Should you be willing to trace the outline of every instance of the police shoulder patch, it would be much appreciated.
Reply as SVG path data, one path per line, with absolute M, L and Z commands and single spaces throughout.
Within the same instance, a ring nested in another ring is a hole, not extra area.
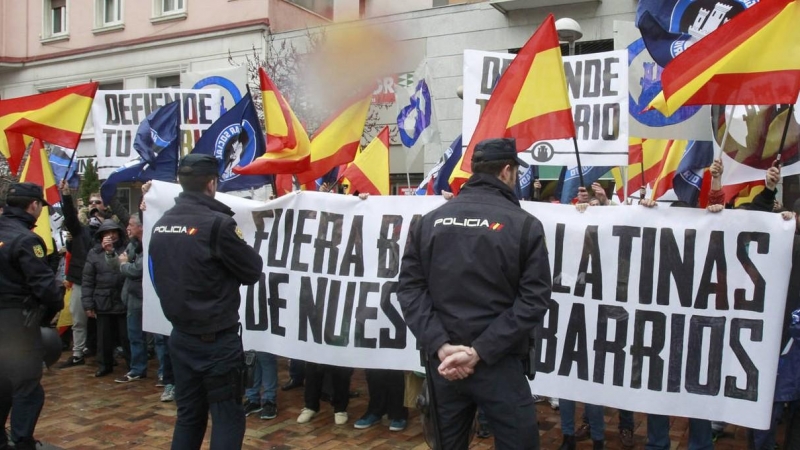
M 243 233 L 241 229 L 237 226 L 235 229 L 235 232 L 238 237 L 243 240 L 244 240 Z
M 44 251 L 42 246 L 37 244 L 38 245 L 33 246 L 33 251 L 36 257 L 41 258 L 43 258 L 45 255 Z

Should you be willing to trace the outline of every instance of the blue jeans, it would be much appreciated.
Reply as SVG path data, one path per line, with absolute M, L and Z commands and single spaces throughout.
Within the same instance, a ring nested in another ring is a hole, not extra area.
M 154 337 L 155 349 L 159 363 L 158 377 L 162 378 L 165 384 L 175 384 L 173 370 L 168 346 L 169 340 L 169 336 L 160 335 L 156 334 Z
M 591 430 L 591 439 L 599 441 L 604 440 L 605 425 L 603 414 L 603 406 L 589 404 L 585 404 L 585 415 Z M 562 434 L 566 436 L 574 436 L 575 432 L 575 418 L 576 402 L 565 399 L 559 399 L 559 403 L 561 422 Z
M 130 374 L 146 377 L 148 354 L 142 326 L 142 309 L 134 309 L 127 312 L 127 325 L 128 337 L 130 345 L 131 360 L 130 365 Z
M 246 398 L 252 403 L 257 404 L 262 404 L 266 402 L 276 403 L 278 379 L 277 370 L 277 361 L 275 355 L 263 352 L 256 352 L 256 357 L 253 386 L 246 389 L 245 394 Z
M 670 416 L 665 416 L 652 414 L 648 414 L 647 419 L 647 423 L 648 441 L 645 447 L 646 450 L 669 450 L 671 446 L 669 434 L 669 424 Z M 688 450 L 709 450 L 713 448 L 711 426 L 711 422 L 707 420 L 690 418 L 689 421 L 689 433 Z

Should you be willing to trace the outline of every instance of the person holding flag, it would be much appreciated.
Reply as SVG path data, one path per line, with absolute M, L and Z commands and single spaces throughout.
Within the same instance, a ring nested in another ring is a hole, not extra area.
M 42 368 L 44 353 L 40 325 L 49 323 L 64 305 L 53 271 L 46 261 L 45 242 L 32 229 L 47 203 L 41 186 L 31 183 L 16 183 L 11 185 L 0 222 L 0 362 L 0 424 L 4 425 L 11 412 L 11 429 L 16 450 L 32 450 L 36 448 L 34 432 L 38 418 L 44 404 L 44 391 L 41 384 Z M 0 430 L 0 448 L 8 447 L 8 438 L 4 426 Z

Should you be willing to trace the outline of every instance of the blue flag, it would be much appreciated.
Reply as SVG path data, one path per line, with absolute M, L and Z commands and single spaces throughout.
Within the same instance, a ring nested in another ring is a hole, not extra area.
M 74 155 L 74 150 L 67 149 L 59 146 L 52 145 L 49 160 L 55 179 L 57 183 L 66 178 L 70 188 L 77 189 L 80 182 L 80 176 L 77 172 L 78 163 L 73 161 Z
M 580 186 L 580 178 L 577 166 L 567 167 L 564 173 L 564 177 L 560 200 L 562 204 L 569 204 L 577 194 Z M 582 166 L 585 186 L 588 190 L 591 184 L 598 180 L 612 168 L 603 166 Z
M 694 207 L 697 205 L 703 180 L 703 175 L 704 169 L 712 164 L 714 156 L 714 151 L 712 141 L 690 141 L 682 157 L 673 180 L 673 189 L 678 199 L 683 201 Z
M 140 123 L 134 142 L 134 148 L 140 156 L 135 160 L 130 161 L 112 172 L 101 187 L 101 196 L 104 202 L 108 205 L 116 192 L 118 184 L 124 182 L 147 181 L 151 180 L 170 181 L 176 181 L 180 144 L 180 103 L 176 101 L 162 107 L 148 115 L 146 119 Z
M 671 60 L 690 46 L 710 33 L 742 11 L 756 4 L 757 0 L 640 0 L 637 9 L 636 23 L 640 30 L 644 42 L 654 61 L 662 67 L 666 66 Z
M 445 152 L 445 159 L 434 183 L 434 192 L 436 195 L 440 195 L 442 191 L 451 191 L 449 179 L 453 171 L 459 162 L 461 158 L 463 150 L 462 145 L 462 137 L 460 134 L 451 144 Z
M 330 187 L 338 181 L 339 167 L 340 166 L 336 166 L 324 175 L 316 180 L 317 191 L 322 185 L 326 183 Z
M 533 165 L 526 168 L 520 168 L 515 190 L 518 200 L 529 200 L 532 198 L 533 180 L 539 178 L 539 166 Z
M 180 133 L 180 101 L 174 101 L 154 111 L 141 122 L 138 128 L 134 141 L 133 146 L 144 162 L 152 165 L 156 164 L 157 156 L 160 152 L 174 144 L 178 143 L 178 137 Z
M 260 187 L 272 181 L 272 175 L 240 175 L 233 172 L 233 168 L 246 166 L 265 153 L 266 148 L 265 137 L 249 91 L 240 101 L 224 114 L 205 131 L 197 142 L 191 153 L 196 153 L 212 155 L 219 161 L 220 171 L 220 180 L 218 188 L 220 192 L 243 190 Z

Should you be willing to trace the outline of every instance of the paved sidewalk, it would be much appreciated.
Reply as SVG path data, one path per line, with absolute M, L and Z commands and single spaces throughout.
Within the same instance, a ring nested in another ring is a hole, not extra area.
M 155 378 L 124 384 L 115 383 L 113 379 L 123 374 L 122 367 L 116 367 L 114 374 L 98 379 L 93 377 L 96 367 L 92 358 L 83 366 L 46 372 L 43 381 L 47 398 L 37 429 L 37 439 L 64 449 L 169 449 L 176 414 L 175 403 L 162 403 L 158 400 L 163 389 L 154 387 Z M 271 420 L 261 420 L 255 415 L 248 417 L 244 448 L 281 450 L 292 449 L 426 449 L 417 412 L 412 410 L 408 428 L 400 432 L 390 432 L 385 417 L 382 424 L 365 430 L 355 430 L 352 425 L 365 411 L 367 404 L 367 389 L 363 370 L 356 370 L 351 387 L 361 395 L 351 400 L 349 408 L 350 420 L 345 426 L 335 426 L 332 407 L 324 402 L 320 414 L 306 425 L 297 424 L 296 419 L 303 405 L 302 389 L 278 393 L 278 418 Z M 536 405 L 539 416 L 542 449 L 557 449 L 561 442 L 560 419 L 546 402 Z M 728 425 L 725 436 L 714 447 L 719 450 L 746 450 L 745 429 Z M 611 450 L 621 449 L 617 432 L 617 415 L 614 409 L 606 409 L 606 449 Z M 687 420 L 676 419 L 671 430 L 673 449 L 686 447 Z M 643 450 L 646 438 L 646 427 L 643 414 L 636 414 L 636 448 Z M 475 438 L 471 449 L 492 449 L 493 440 Z M 286 359 L 279 358 L 279 385 L 288 379 Z M 591 449 L 591 441 L 583 441 L 577 447 L 582 450 Z M 156 372 L 156 362 L 151 359 L 149 370 L 152 378 Z M 208 432 L 203 449 L 208 448 Z M 62 360 L 69 357 L 69 352 L 64 352 Z

